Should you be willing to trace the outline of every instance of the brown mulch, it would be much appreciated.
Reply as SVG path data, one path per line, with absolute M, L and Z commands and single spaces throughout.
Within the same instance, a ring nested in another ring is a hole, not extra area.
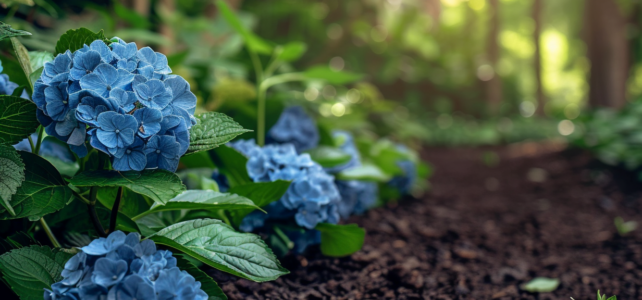
M 618 295 L 618 299 L 642 299 L 642 230 L 634 231 L 624 238 L 618 235 L 612 220 L 617 216 L 642 223 L 642 186 L 632 174 L 608 168 L 596 162 L 586 153 L 561 149 L 560 144 L 522 144 L 517 146 L 476 149 L 426 149 L 422 156 L 434 165 L 436 171 L 430 181 L 433 188 L 421 199 L 406 199 L 397 204 L 372 210 L 362 216 L 356 216 L 347 221 L 365 227 L 368 233 L 363 249 L 349 257 L 339 259 L 323 257 L 316 248 L 305 256 L 289 256 L 280 260 L 292 273 L 275 281 L 259 284 L 211 271 L 230 299 L 571 299 L 595 299 L 596 290 Z M 560 279 L 561 285 L 552 293 L 527 293 L 520 285 L 540 276 Z M 499 162 L 492 167 L 493 155 L 498 154 Z

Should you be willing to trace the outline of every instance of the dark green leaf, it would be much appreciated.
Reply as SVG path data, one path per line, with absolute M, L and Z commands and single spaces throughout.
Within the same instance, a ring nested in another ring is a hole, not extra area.
M 119 211 L 131 218 L 135 216 L 148 210 L 151 207 L 147 203 L 142 195 L 133 192 L 127 188 L 123 188 L 122 200 Z M 102 187 L 98 189 L 97 198 L 101 204 L 105 206 L 106 208 L 111 209 L 115 201 L 117 195 L 118 189 L 117 187 Z
M 183 63 L 187 57 L 189 53 L 188 49 L 181 51 L 167 56 L 168 62 L 168 67 L 173 68 L 177 67 Z
M 286 192 L 290 185 L 290 181 L 279 180 L 271 182 L 250 183 L 233 187 L 228 192 L 243 196 L 253 201 L 256 206 L 260 207 L 264 207 L 271 203 L 280 199 Z M 246 210 L 239 210 L 231 211 L 232 221 L 234 225 L 238 226 L 243 218 L 255 209 L 248 209 Z
M 177 260 L 177 266 L 180 270 L 184 270 L 194 277 L 197 281 L 201 283 L 201 288 L 208 296 L 208 300 L 222 300 L 227 299 L 224 293 L 214 280 L 208 275 L 197 267 L 191 262 L 188 260 L 187 255 L 183 254 L 174 254 L 174 256 Z
M 186 156 L 201 151 L 205 151 L 213 149 L 230 141 L 239 135 L 251 131 L 246 129 L 245 129 L 231 118 L 222 113 L 214 112 L 208 112 L 196 116 L 197 122 L 190 130 L 190 144 Z
M 0 254 L 6 253 L 14 249 L 18 249 L 29 246 L 34 245 L 40 245 L 32 236 L 25 232 L 19 231 L 6 238 L 0 239 Z
M 98 40 L 102 40 L 108 45 L 112 42 L 105 37 L 103 30 L 98 31 L 100 32 L 95 33 L 90 30 L 86 28 L 75 29 L 69 30 L 60 37 L 56 44 L 54 56 L 65 52 L 68 50 L 72 52 L 81 49 L 85 45 L 90 45 L 93 41 Z
M 30 51 L 29 53 L 28 51 L 32 73 L 29 75 L 32 75 L 37 70 L 44 67 L 44 64 L 53 60 L 54 59 L 53 55 L 49 52 L 43 51 Z
M 274 280 L 278 277 L 290 273 L 282 267 L 270 249 L 260 237 L 253 234 L 236 232 L 233 228 L 219 220 L 207 219 L 201 219 L 182 222 L 163 229 L 151 237 L 156 243 L 176 249 L 210 266 L 225 272 L 244 278 L 259 282 Z
M 36 128 L 40 125 L 36 117 L 37 106 L 29 100 L 13 96 L 0 95 L 0 141 L 12 145 L 17 143 L 28 137 L 31 133 L 35 132 Z
M 295 61 L 303 55 L 307 49 L 307 45 L 302 42 L 291 42 L 283 46 L 282 50 L 278 57 L 278 59 L 282 61 L 289 62 Z
M 239 195 L 229 193 L 222 193 L 209 190 L 189 190 L 182 193 L 168 202 L 164 205 L 160 205 L 156 203 L 147 211 L 133 218 L 135 220 L 149 214 L 162 211 L 179 210 L 187 209 L 190 210 L 196 210 L 200 209 L 207 210 L 219 209 L 226 210 L 249 209 L 260 209 L 251 200 Z
M 207 152 L 203 151 L 204 152 L 196 152 L 190 155 L 180 157 L 180 163 L 187 168 L 209 168 L 213 169 L 216 167 L 212 161 L 212 160 Z
M 304 72 L 305 76 L 310 79 L 318 79 L 326 81 L 331 84 L 341 85 L 350 83 L 356 81 L 360 80 L 363 76 L 362 75 L 348 72 L 335 71 L 326 66 L 317 66 L 309 69 Z
M 62 251 L 43 246 L 32 246 L 10 251 L 0 256 L 0 267 L 4 278 L 15 293 L 19 295 L 21 300 L 32 300 L 43 299 L 44 289 L 50 289 L 52 284 L 63 279 L 61 273 L 65 264 L 73 255 Z
M 362 165 L 350 168 L 343 171 L 337 174 L 336 178 L 342 180 L 359 180 L 370 181 L 385 182 L 389 181 L 391 177 L 383 172 L 380 168 L 373 164 L 367 163 L 363 163 Z
M 310 150 L 306 151 L 315 162 L 319 163 L 322 167 L 327 168 L 343 165 L 347 163 L 352 159 L 351 155 L 338 148 L 329 146 L 319 146 Z
M 141 232 L 136 222 L 131 219 L 122 213 L 118 211 L 117 218 L 117 223 L 116 230 L 119 230 L 127 232 Z M 96 210 L 101 223 L 105 229 L 109 228 L 109 224 L 111 215 L 111 210 L 103 207 L 97 207 Z
M 30 59 L 28 51 L 26 49 L 18 39 L 14 37 L 10 38 L 11 41 L 19 63 L 24 73 L 27 78 L 31 75 L 33 71 L 31 67 Z
M 246 165 L 248 160 L 244 155 L 232 148 L 226 145 L 223 145 L 210 152 L 212 160 L 222 174 L 223 173 L 227 178 L 231 187 L 244 184 L 253 183 L 247 172 Z
M 0 198 L 2 206 L 13 216 L 15 216 L 15 212 L 11 204 L 12 195 L 16 193 L 17 189 L 21 185 L 25 178 L 25 174 L 24 165 L 17 151 L 11 146 L 0 142 Z
M 247 47 L 252 51 L 258 53 L 265 54 L 269 54 L 273 51 L 272 46 L 253 33 L 246 29 L 235 14 L 229 7 L 226 2 L 222 0 L 218 0 L 216 3 L 219 10 L 222 15 L 229 25 L 238 33 L 242 36 L 245 42 Z
M 0 219 L 8 219 L 28 217 L 30 220 L 34 221 L 47 214 L 60 210 L 68 203 L 72 196 L 71 190 L 60 174 L 51 163 L 36 155 L 26 152 L 18 151 L 25 166 L 25 179 L 11 199 L 11 205 L 16 213 L 14 217 L 4 209 L 0 210 Z
M 319 223 L 315 229 L 321 231 L 321 250 L 324 255 L 334 257 L 341 257 L 349 255 L 358 251 L 362 248 L 366 233 L 364 229 L 355 224 L 339 225 L 324 223 Z
M 19 30 L 11 28 L 11 25 L 1 22 L 0 23 L 0 40 L 2 40 L 13 37 L 22 36 L 28 36 L 32 34 L 26 31 L 20 30 Z M 33 1 L 32 4 L 30 5 L 33 5 Z
M 186 190 L 179 177 L 174 174 L 174 173 L 158 169 L 160 170 L 145 170 L 141 172 L 129 171 L 130 172 L 107 171 L 86 171 L 81 173 L 70 179 L 70 183 L 78 187 L 89 187 L 93 186 L 104 187 L 125 187 L 136 193 L 144 195 L 148 197 L 157 203 L 164 204 L 181 193 Z

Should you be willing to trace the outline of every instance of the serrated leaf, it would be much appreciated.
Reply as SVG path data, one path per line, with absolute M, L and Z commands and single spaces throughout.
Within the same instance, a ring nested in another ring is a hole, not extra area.
M 159 169 L 157 170 L 146 170 L 139 172 L 134 171 L 124 172 L 100 170 L 101 171 L 85 171 L 75 176 L 69 180 L 72 185 L 79 187 L 90 187 L 94 186 L 103 187 L 124 187 L 136 193 L 144 195 L 148 197 L 156 203 L 164 204 L 181 193 L 186 189 L 178 176 L 174 173 Z
M 201 283 L 201 288 L 208 296 L 208 300 L 223 300 L 227 299 L 224 293 L 214 280 L 208 275 L 197 267 L 191 262 L 187 258 L 188 256 L 184 254 L 174 254 L 174 256 L 177 260 L 177 266 L 179 269 L 187 272 L 195 278 L 195 280 Z
M 249 176 L 246 167 L 248 159 L 242 154 L 233 148 L 226 145 L 223 145 L 209 152 L 212 160 L 219 170 L 222 173 L 226 176 L 231 187 L 239 185 L 253 183 Z
M 373 164 L 368 163 L 364 163 L 358 166 L 347 169 L 342 171 L 336 175 L 336 178 L 340 180 L 362 180 L 367 181 L 386 182 L 392 177 L 383 172 L 380 168 Z
M 86 28 L 71 29 L 64 33 L 56 43 L 54 56 L 65 52 L 68 50 L 72 52 L 81 49 L 85 45 L 90 45 L 93 41 L 98 40 L 102 40 L 108 45 L 112 42 L 106 38 L 103 29 L 96 33 Z
M 307 78 L 312 79 L 317 79 L 326 81 L 331 84 L 341 85 L 350 83 L 356 81 L 360 80 L 363 76 L 359 74 L 352 73 L 343 71 L 335 71 L 326 66 L 315 66 L 305 71 L 304 74 Z
M 541 292 L 551 292 L 556 290 L 560 283 L 559 279 L 542 277 L 537 277 L 522 286 L 522 289 L 532 293 Z
M 25 166 L 25 179 L 12 197 L 10 203 L 16 214 L 12 216 L 6 209 L 0 209 L 0 219 L 11 219 L 28 217 L 31 221 L 35 221 L 45 215 L 62 209 L 72 197 L 72 192 L 63 178 L 53 165 L 41 157 L 28 152 L 18 151 L 19 154 Z
M 52 284 L 63 279 L 61 273 L 65 264 L 73 255 L 59 250 L 53 250 L 45 246 L 32 246 L 10 251 L 0 256 L 0 268 L 2 271 L 3 277 L 15 293 L 19 295 L 21 300 L 34 300 L 43 299 L 44 289 L 50 289 Z
M 31 67 L 30 59 L 28 51 L 16 37 L 11 37 L 10 39 L 12 43 L 17 59 L 26 77 L 29 78 L 33 71 Z M 33 91 L 33 85 L 32 88 Z
M 12 195 L 16 193 L 17 189 L 21 185 L 25 178 L 25 167 L 17 151 L 11 146 L 0 142 L 0 198 L 2 206 L 13 216 L 15 216 L 15 212 L 11 204 Z
M 250 183 L 233 187 L 228 192 L 240 195 L 252 200 L 257 207 L 264 207 L 271 203 L 280 199 L 288 189 L 291 183 L 290 181 L 278 180 L 271 182 L 266 182 Z M 255 209 L 248 209 L 246 210 L 240 210 L 230 211 L 232 222 L 236 227 L 240 224 L 243 218 Z
M 32 69 L 32 74 L 37 70 L 44 67 L 44 64 L 47 62 L 53 61 L 54 58 L 52 53 L 45 51 L 29 51 L 28 53 L 30 61 L 31 71 Z
M 13 96 L 0 95 L 0 142 L 3 142 L 12 145 L 17 143 L 28 137 L 31 133 L 35 132 L 36 128 L 40 125 L 36 117 L 37 106 L 34 103 L 28 100 Z
M 344 151 L 338 148 L 329 146 L 320 146 L 306 151 L 314 161 L 318 163 L 325 168 L 329 168 L 338 166 L 343 165 L 349 162 L 352 158 L 352 156 Z
M 227 115 L 216 112 L 208 112 L 203 114 L 196 116 L 197 122 L 190 130 L 190 144 L 186 156 L 197 152 L 213 149 L 230 141 L 239 135 L 251 131 L 244 128 Z
M 262 39 L 244 27 L 241 22 L 235 14 L 229 7 L 226 2 L 222 0 L 218 0 L 216 4 L 220 12 L 229 25 L 238 33 L 242 36 L 245 43 L 248 48 L 252 51 L 257 53 L 266 54 L 270 54 L 273 50 L 272 46 Z
M 230 226 L 219 220 L 207 219 L 201 219 L 182 222 L 168 227 L 149 237 L 158 244 L 164 245 L 180 251 L 210 266 L 220 270 L 240 277 L 258 282 L 270 281 L 289 273 L 279 262 L 271 250 L 258 235 L 237 232 Z
M 13 37 L 22 36 L 28 36 L 32 34 L 26 31 L 20 30 L 19 30 L 11 28 L 11 25 L 1 22 L 0 23 L 0 40 L 2 40 Z M 33 2 L 31 2 L 31 5 L 33 5 Z M 31 0 L 26 0 L 29 1 Z
M 189 190 L 182 193 L 168 202 L 164 205 L 154 204 L 150 209 L 135 217 L 132 219 L 136 220 L 146 215 L 162 211 L 181 210 L 185 209 L 192 210 L 202 209 L 206 210 L 219 209 L 225 210 L 250 209 L 260 209 L 250 199 L 231 193 L 222 193 L 210 190 Z
M 363 245 L 366 233 L 364 229 L 355 224 L 339 225 L 324 223 L 320 223 L 314 229 L 321 231 L 321 251 L 324 255 L 334 257 L 343 257 L 354 253 L 360 250 Z

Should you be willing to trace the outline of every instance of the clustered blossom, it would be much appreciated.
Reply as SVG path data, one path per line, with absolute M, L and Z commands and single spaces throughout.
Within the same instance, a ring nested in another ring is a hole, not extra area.
M 335 141 L 338 145 L 339 149 L 350 155 L 351 159 L 347 163 L 337 166 L 324 169 L 329 173 L 337 173 L 350 168 L 360 166 L 361 164 L 361 160 L 359 152 L 354 142 L 354 138 L 352 136 L 349 132 L 338 130 L 332 131 L 332 136 Z
M 414 183 L 417 178 L 417 168 L 416 163 L 409 159 L 403 159 L 396 162 L 397 166 L 401 169 L 403 174 L 395 176 L 387 183 L 390 187 L 397 189 L 401 194 L 407 194 L 411 192 Z M 394 145 L 398 151 L 402 153 L 408 153 L 411 151 L 405 146 L 400 144 Z
M 165 56 L 147 47 L 138 50 L 136 43 L 127 43 L 116 37 L 109 46 L 99 39 L 72 53 L 68 51 L 58 55 L 53 61 L 45 63 L 42 75 L 34 85 L 33 100 L 39 109 L 37 115 L 40 122 L 46 129 L 47 134 L 56 137 L 66 143 L 80 158 L 87 154 L 86 141 L 95 148 L 108 154 L 112 160 L 112 167 L 118 171 L 141 170 L 148 168 L 158 168 L 174 171 L 177 167 L 179 159 L 187 150 L 189 143 L 189 130 L 196 120 L 193 116 L 196 105 L 196 98 L 186 80 L 179 76 L 172 75 Z
M 311 149 L 317 146 L 320 138 L 318 130 L 314 121 L 310 116 L 306 114 L 303 108 L 299 106 L 292 106 L 285 109 L 280 116 L 277 122 L 268 132 L 268 143 L 277 143 L 281 144 L 288 143 L 293 144 L 298 153 Z
M 9 76 L 6 74 L 0 74 L 0 91 L 0 95 L 11 95 L 14 93 L 15 89 L 19 87 L 19 85 L 11 81 L 10 80 Z M 28 94 L 27 94 L 25 89 L 23 89 L 23 90 L 20 97 L 25 99 L 29 99 Z M 3 68 L 1 60 L 0 63 L 0 73 L 3 71 Z
M 343 218 L 347 218 L 353 214 L 362 214 L 367 210 L 373 207 L 376 203 L 378 195 L 378 187 L 376 183 L 372 182 L 356 180 L 337 180 L 335 183 L 338 189 L 342 199 L 338 206 L 338 211 L 342 219 Z
M 244 219 L 241 230 L 250 231 L 257 227 L 261 227 L 266 218 L 290 218 L 293 214 L 296 221 L 300 226 L 311 229 L 321 222 L 337 223 L 339 219 L 337 206 L 341 199 L 338 191 L 334 183 L 334 177 L 326 173 L 321 166 L 311 160 L 308 154 L 298 154 L 292 144 L 270 145 L 261 148 L 255 144 L 253 140 L 240 141 L 229 144 L 234 148 L 248 157 L 247 170 L 251 179 L 256 182 L 266 182 L 278 180 L 291 180 L 292 182 L 285 194 L 280 200 L 271 204 L 267 208 L 268 214 L 258 213 L 251 214 Z
M 44 300 L 73 299 L 115 299 L 124 300 L 147 299 L 166 299 L 203 300 L 208 299 L 208 295 L 201 289 L 201 283 L 188 273 L 177 268 L 177 260 L 173 257 L 171 252 L 166 250 L 157 250 L 153 241 L 149 240 L 140 241 L 140 235 L 133 233 L 126 235 L 120 231 L 115 231 L 106 238 L 100 238 L 93 241 L 87 246 L 81 248 L 82 252 L 75 255 L 65 264 L 62 274 L 63 280 L 53 284 L 50 289 L 44 289 Z

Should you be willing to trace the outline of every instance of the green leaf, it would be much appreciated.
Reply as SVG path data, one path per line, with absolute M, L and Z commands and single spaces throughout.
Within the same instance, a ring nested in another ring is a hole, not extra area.
M 260 209 L 251 200 L 239 195 L 228 193 L 222 193 L 210 190 L 188 190 L 174 198 L 164 205 L 160 205 L 156 203 L 147 211 L 133 218 L 135 220 L 149 214 L 162 211 L 181 210 L 185 209 L 192 210 L 202 209 L 206 210 L 219 209 L 225 210 L 248 209 Z
M 60 37 L 56 44 L 54 56 L 65 52 L 68 50 L 72 52 L 81 49 L 85 45 L 90 45 L 93 41 L 98 40 L 102 40 L 108 45 L 112 42 L 106 38 L 103 29 L 96 33 L 86 28 L 75 29 L 69 30 Z
M 338 225 L 326 223 L 320 223 L 314 229 L 321 231 L 321 251 L 324 255 L 334 257 L 341 257 L 349 255 L 359 251 L 362 247 L 364 242 L 366 231 L 362 228 L 355 224 Z
M 152 25 L 148 19 L 137 12 L 128 8 L 119 2 L 114 0 L 114 10 L 117 16 L 124 21 L 130 24 L 132 28 L 147 29 Z
M 522 286 L 522 289 L 533 293 L 542 292 L 540 293 L 547 292 L 551 292 L 556 290 L 560 283 L 559 279 L 555 279 L 543 277 L 537 277 Z
M 248 30 L 243 26 L 241 22 L 235 14 L 229 7 L 225 1 L 221 0 L 217 0 L 216 4 L 220 12 L 229 25 L 238 33 L 242 36 L 245 42 L 247 47 L 252 51 L 257 53 L 266 54 L 270 54 L 273 50 L 272 46 L 265 41 Z
M 123 188 L 122 200 L 119 211 L 131 218 L 148 210 L 151 207 L 147 203 L 142 195 L 133 192 L 127 188 Z M 118 187 L 102 187 L 98 189 L 97 198 L 101 204 L 105 206 L 108 209 L 112 209 L 114 203 L 118 192 Z
M 149 238 L 158 243 L 181 251 L 210 266 L 220 270 L 240 277 L 258 282 L 270 281 L 289 273 L 279 262 L 271 250 L 258 235 L 237 232 L 230 226 L 219 220 L 207 219 L 201 219 L 182 222 L 163 229 Z
M 32 69 L 32 74 L 37 70 L 44 67 L 44 64 L 47 62 L 53 61 L 54 58 L 52 53 L 44 51 L 29 51 L 28 53 L 30 61 L 31 71 Z
M 368 181 L 385 182 L 389 181 L 391 177 L 383 172 L 380 168 L 373 164 L 368 163 L 364 163 L 359 166 L 353 167 L 342 171 L 336 175 L 336 178 L 340 180 L 361 180 Z
M 81 173 L 70 179 L 70 183 L 78 187 L 90 187 L 94 186 L 103 187 L 125 187 L 136 193 L 144 195 L 148 197 L 156 203 L 164 204 L 181 193 L 186 190 L 179 177 L 174 174 L 174 173 L 159 169 L 157 170 L 145 170 L 141 172 L 131 171 L 127 172 L 109 171 L 102 170 L 100 171 L 86 171 Z
M 32 34 L 26 31 L 20 30 L 19 30 L 11 28 L 11 25 L 1 22 L 0 23 L 0 40 L 2 40 L 13 37 L 22 36 L 28 36 Z
M 231 187 L 239 185 L 247 184 L 252 182 L 247 172 L 246 166 L 248 159 L 242 154 L 236 150 L 226 145 L 223 145 L 210 152 L 211 157 L 220 172 L 226 176 Z
M 278 56 L 277 60 L 278 59 L 282 61 L 289 62 L 295 61 L 299 59 L 303 55 L 307 49 L 307 45 L 302 42 L 290 42 L 282 47 L 282 50 Z
M 212 160 L 207 152 L 203 151 L 204 152 L 196 152 L 192 154 L 185 156 L 185 155 L 180 158 L 180 164 L 184 165 L 187 169 L 196 168 L 206 168 L 215 169 L 216 167 L 212 161 Z
M 37 241 L 33 237 L 27 233 L 23 231 L 19 231 L 6 238 L 0 239 L 0 254 L 3 254 L 15 249 L 19 249 L 25 247 L 33 245 L 39 245 Z
M 19 63 L 26 77 L 29 78 L 33 71 L 31 67 L 30 59 L 29 54 L 25 47 L 20 42 L 15 36 L 10 38 Z M 33 91 L 33 85 L 32 88 Z
M 14 292 L 19 295 L 21 300 L 32 300 L 43 299 L 44 288 L 50 289 L 52 284 L 63 279 L 61 273 L 65 264 L 73 255 L 59 250 L 53 250 L 45 246 L 32 246 L 10 251 L 0 256 L 0 267 L 4 278 Z
M 13 96 L 0 95 L 0 142 L 4 142 L 10 145 L 16 144 L 26 138 L 32 133 L 35 132 L 36 128 L 40 125 L 36 117 L 37 106 L 29 100 Z
M 11 146 L 0 142 L 0 198 L 2 206 L 13 216 L 15 216 L 15 212 L 11 204 L 12 195 L 16 193 L 17 190 L 25 179 L 25 167 L 17 151 Z
M 251 131 L 244 128 L 232 119 L 224 114 L 216 112 L 208 112 L 197 116 L 196 115 L 197 123 L 190 130 L 190 144 L 186 156 L 197 152 L 213 149 L 230 141 L 239 135 Z
M 343 165 L 347 163 L 352 159 L 351 155 L 338 148 L 329 146 L 319 146 L 310 150 L 306 151 L 315 162 L 319 163 L 322 167 L 327 168 Z
M 119 211 L 117 215 L 116 230 L 128 232 L 141 232 L 136 222 L 134 221 L 124 214 Z M 96 210 L 101 223 L 105 229 L 109 228 L 109 224 L 111 215 L 111 210 L 103 207 L 97 207 Z
M 197 281 L 201 283 L 201 288 L 208 296 L 208 300 L 223 300 L 227 299 L 224 293 L 214 280 L 208 275 L 197 267 L 191 262 L 188 260 L 187 255 L 178 253 L 173 256 L 177 259 L 177 266 L 179 269 L 187 272 L 194 277 Z
M 0 219 L 11 219 L 28 217 L 32 222 L 47 214 L 60 210 L 68 203 L 72 196 L 72 192 L 63 178 L 53 165 L 44 159 L 38 156 L 28 152 L 19 151 L 19 154 L 25 166 L 25 179 L 12 198 L 10 203 L 16 214 L 13 216 L 4 209 L 0 210 Z
M 250 183 L 233 187 L 228 192 L 240 195 L 252 200 L 257 207 L 264 207 L 271 203 L 280 199 L 288 189 L 291 181 L 278 180 L 271 182 L 266 182 Z M 246 210 L 239 210 L 231 211 L 230 213 L 232 217 L 232 223 L 236 226 L 240 225 L 243 218 L 255 209 L 248 209 Z
M 34 85 L 36 81 L 40 78 L 44 69 L 44 67 L 40 67 L 34 71 L 29 75 L 29 81 L 32 86 Z
M 220 192 L 220 189 L 218 183 L 214 180 L 210 178 L 206 177 L 200 177 L 200 188 L 204 190 L 211 190 L 216 192 Z
M 326 66 L 315 66 L 305 71 L 304 74 L 307 78 L 312 79 L 318 79 L 326 81 L 331 84 L 339 85 L 346 84 L 356 81 L 360 80 L 363 76 L 362 75 L 348 72 L 335 71 Z

